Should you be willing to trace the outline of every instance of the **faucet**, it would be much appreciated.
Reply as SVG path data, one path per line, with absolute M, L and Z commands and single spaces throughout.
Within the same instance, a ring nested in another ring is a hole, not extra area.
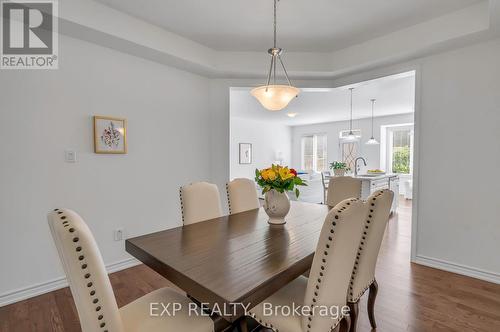
M 355 178 L 358 174 L 358 161 L 361 160 L 363 161 L 365 167 L 366 165 L 367 167 L 367 163 L 366 161 L 363 157 L 359 157 L 355 159 L 354 172 Z

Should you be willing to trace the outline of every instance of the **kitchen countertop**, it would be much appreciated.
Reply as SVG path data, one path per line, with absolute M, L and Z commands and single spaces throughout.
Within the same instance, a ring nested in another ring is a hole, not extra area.
M 392 173 L 388 174 L 372 175 L 366 176 L 362 174 L 357 176 L 352 176 L 355 178 L 357 178 L 363 180 L 378 180 L 386 178 L 391 178 L 398 177 L 398 174 L 395 174 Z

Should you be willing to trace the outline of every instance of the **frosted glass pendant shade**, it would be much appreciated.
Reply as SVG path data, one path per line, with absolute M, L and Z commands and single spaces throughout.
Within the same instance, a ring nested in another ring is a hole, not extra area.
M 300 93 L 300 89 L 296 88 L 292 86 L 284 85 L 271 85 L 267 86 L 261 86 L 253 89 L 251 93 L 262 105 L 265 109 L 272 111 L 279 111 L 285 108 L 290 102 L 294 98 Z
M 373 137 L 364 144 L 368 145 L 379 145 L 380 143 Z
M 357 140 L 357 138 L 355 134 L 351 131 L 350 131 L 348 135 L 345 139 L 345 141 L 352 142 Z

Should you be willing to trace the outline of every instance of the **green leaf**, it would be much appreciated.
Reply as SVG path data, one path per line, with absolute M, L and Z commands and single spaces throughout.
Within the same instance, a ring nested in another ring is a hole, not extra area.
M 295 190 L 295 194 L 297 198 L 299 198 L 300 192 L 297 187 Z

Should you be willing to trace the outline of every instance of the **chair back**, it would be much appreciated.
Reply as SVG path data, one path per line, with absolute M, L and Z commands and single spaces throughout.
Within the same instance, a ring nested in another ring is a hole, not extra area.
M 328 180 L 331 176 L 331 172 L 329 171 L 322 171 L 321 173 L 322 183 L 324 188 L 327 188 L 327 182 Z
M 357 302 L 366 290 L 372 284 L 375 279 L 375 269 L 379 251 L 389 217 L 394 196 L 394 193 L 390 190 L 380 190 L 371 195 L 364 204 L 369 208 L 367 217 L 365 220 L 365 227 L 358 251 L 356 262 L 356 269 L 353 270 L 348 298 L 348 302 Z
M 361 191 L 362 181 L 359 179 L 355 179 L 351 177 L 331 177 L 329 182 L 327 196 L 327 206 L 333 207 L 344 200 L 350 198 L 361 198 Z
M 255 184 L 255 182 L 249 179 L 245 178 L 238 178 L 233 180 L 226 184 L 226 188 L 228 200 L 229 210 L 230 214 L 234 214 L 246 211 L 260 208 L 260 205 Z
M 73 211 L 66 209 L 56 209 L 48 214 L 48 221 L 53 238 L 68 281 L 79 316 L 82 332 L 107 331 L 115 331 L 120 332 L 124 330 L 118 308 L 103 260 L 91 231 L 79 215 Z
M 335 308 L 339 313 L 338 317 L 322 315 L 320 310 L 302 318 L 302 325 L 303 331 L 318 332 L 330 331 L 337 326 L 342 318 L 341 311 L 346 302 L 348 288 L 366 216 L 368 207 L 361 201 L 357 199 L 349 199 L 343 201 L 333 208 L 328 214 L 323 225 L 309 277 L 304 303 L 306 307 L 319 306 L 330 309 Z
M 183 224 L 187 225 L 206 220 L 217 218 L 223 215 L 218 187 L 214 184 L 203 182 L 197 182 L 181 187 L 180 190 L 180 198 Z

